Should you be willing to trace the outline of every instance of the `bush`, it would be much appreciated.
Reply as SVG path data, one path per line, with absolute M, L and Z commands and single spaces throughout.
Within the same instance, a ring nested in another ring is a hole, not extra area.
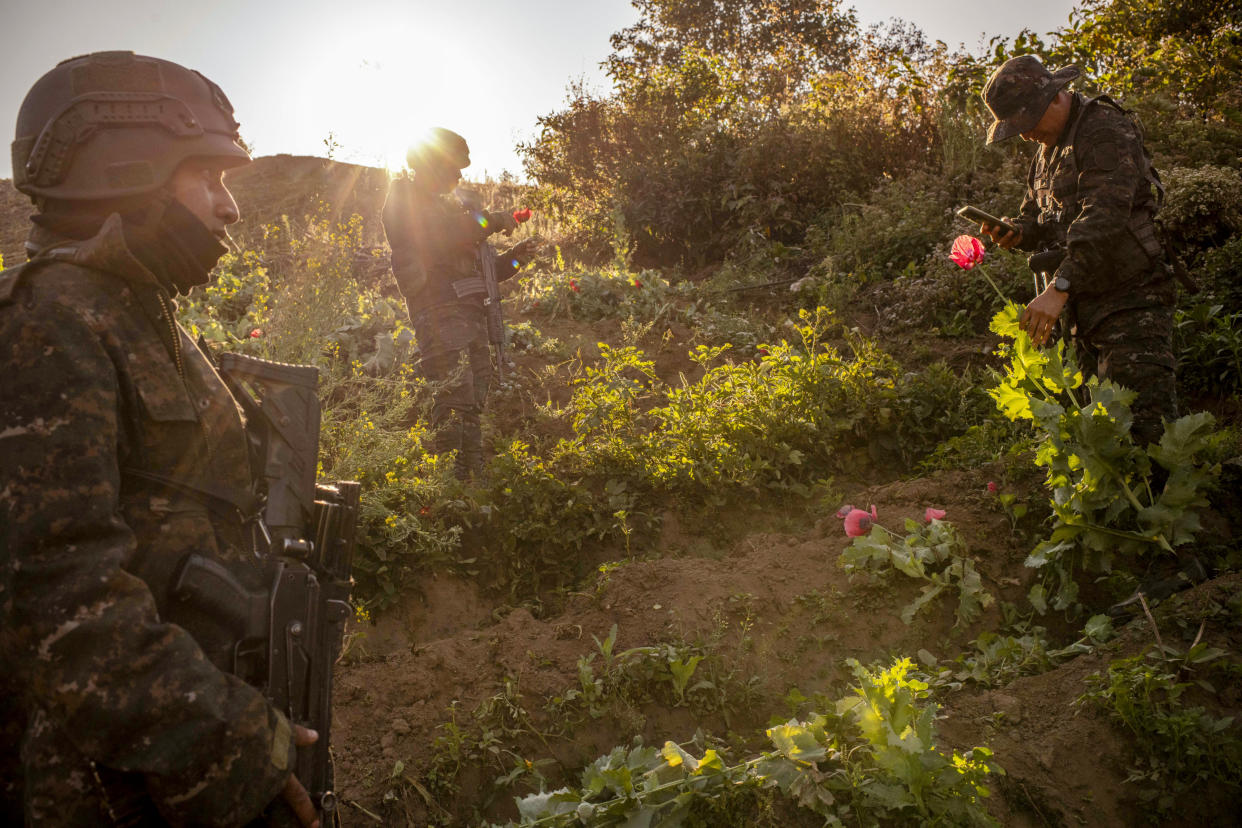
M 1167 198 L 1160 215 L 1160 222 L 1167 232 L 1193 249 L 1218 246 L 1234 235 L 1242 231 L 1242 178 L 1237 169 L 1227 167 L 1206 166 L 1195 168 L 1174 168 L 1165 175 Z

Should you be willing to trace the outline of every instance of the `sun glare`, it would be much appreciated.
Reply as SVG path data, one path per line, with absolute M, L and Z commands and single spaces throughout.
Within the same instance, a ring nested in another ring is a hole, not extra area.
M 484 133 L 493 130 L 479 92 L 493 88 L 487 77 L 496 75 L 478 57 L 429 32 L 413 33 L 406 28 L 349 38 L 332 51 L 332 55 L 304 78 L 322 112 L 317 120 L 323 139 L 338 160 L 387 168 L 390 172 L 404 169 L 407 147 L 431 126 L 444 125 L 469 137 L 475 159 L 482 160 L 474 149 L 483 147 Z

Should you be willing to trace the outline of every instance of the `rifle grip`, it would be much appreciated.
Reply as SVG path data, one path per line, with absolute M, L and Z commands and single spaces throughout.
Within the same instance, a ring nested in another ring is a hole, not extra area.
M 223 565 L 217 561 L 192 553 L 182 562 L 173 578 L 170 592 L 174 600 L 192 603 L 215 618 L 222 619 L 234 634 L 238 641 L 267 638 L 268 603 L 266 591 L 250 591 Z

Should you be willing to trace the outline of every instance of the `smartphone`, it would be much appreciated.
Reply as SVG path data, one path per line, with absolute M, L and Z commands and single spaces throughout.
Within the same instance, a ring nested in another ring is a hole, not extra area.
M 957 211 L 956 215 L 977 225 L 984 224 L 998 226 L 1007 231 L 1016 231 L 1017 228 L 1013 225 L 976 207 L 967 205 Z

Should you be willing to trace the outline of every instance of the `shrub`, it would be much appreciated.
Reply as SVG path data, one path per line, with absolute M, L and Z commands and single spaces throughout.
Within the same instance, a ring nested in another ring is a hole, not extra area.
M 1237 169 L 1228 167 L 1206 166 L 1195 168 L 1174 168 L 1165 174 L 1167 198 L 1159 217 L 1161 225 L 1175 238 L 1195 249 L 1220 245 L 1231 236 L 1242 231 L 1242 178 Z

